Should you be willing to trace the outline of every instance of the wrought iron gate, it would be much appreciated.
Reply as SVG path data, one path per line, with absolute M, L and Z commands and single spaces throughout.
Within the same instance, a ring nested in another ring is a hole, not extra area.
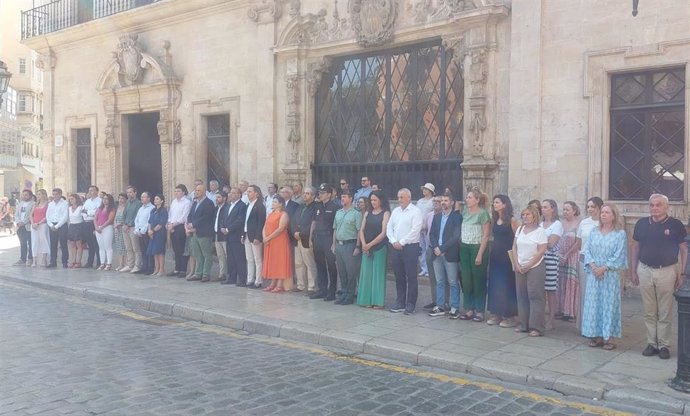
M 229 142 L 230 129 L 229 114 L 215 115 L 207 116 L 207 142 L 208 146 L 207 161 L 208 166 L 207 175 L 208 181 L 217 180 L 221 185 L 230 184 L 229 172 L 230 146 Z
M 91 158 L 91 135 L 90 128 L 76 129 L 76 150 L 77 184 L 76 192 L 86 192 L 92 183 L 91 178 L 92 173 Z
M 393 198 L 400 187 L 409 187 L 415 194 L 425 182 L 431 182 L 441 189 L 447 186 L 459 191 L 462 183 L 463 104 L 464 92 L 461 66 L 451 60 L 451 51 L 446 51 L 439 41 L 362 55 L 335 58 L 329 76 L 325 76 L 316 96 L 316 116 L 315 159 L 312 168 L 315 181 L 335 184 L 339 177 L 347 177 L 352 184 L 360 176 L 368 176 Z

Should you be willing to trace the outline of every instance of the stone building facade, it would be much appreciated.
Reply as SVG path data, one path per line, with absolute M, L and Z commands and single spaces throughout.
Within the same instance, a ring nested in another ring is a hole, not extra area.
M 23 30 L 24 44 L 38 51 L 45 74 L 47 142 L 44 151 L 46 185 L 81 191 L 91 181 L 108 190 L 120 190 L 129 182 L 170 194 L 175 184 L 215 176 L 233 183 L 246 178 L 261 185 L 298 179 L 307 182 L 346 176 L 352 181 L 362 175 L 386 177 L 390 188 L 403 178 L 416 187 L 432 177 L 455 189 L 478 185 L 489 194 L 508 193 L 518 206 L 535 197 L 582 202 L 592 194 L 617 200 L 630 215 L 644 211 L 646 194 L 660 189 L 672 192 L 675 215 L 687 216 L 687 129 L 688 61 L 690 57 L 690 5 L 684 0 L 670 0 L 654 6 L 643 1 L 638 17 L 631 16 L 632 4 L 618 0 L 549 1 L 545 0 L 198 0 L 124 1 L 118 10 L 105 10 L 101 0 L 95 0 L 90 16 L 78 18 L 66 27 L 38 27 L 29 19 Z M 645 134 L 635 136 L 633 120 Z

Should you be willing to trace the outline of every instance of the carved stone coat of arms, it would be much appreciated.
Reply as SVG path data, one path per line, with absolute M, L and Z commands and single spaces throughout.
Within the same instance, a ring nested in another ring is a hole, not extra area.
M 391 41 L 393 37 L 393 28 L 397 14 L 397 0 L 350 0 L 349 10 L 351 15 L 352 25 L 360 45 L 366 47 L 382 45 Z
M 136 35 L 124 35 L 120 37 L 117 54 L 118 60 L 120 67 L 120 73 L 124 76 L 127 85 L 131 85 L 137 83 L 140 79 L 142 75 L 143 69 L 141 65 L 142 57 L 141 50 L 137 42 L 138 36 Z

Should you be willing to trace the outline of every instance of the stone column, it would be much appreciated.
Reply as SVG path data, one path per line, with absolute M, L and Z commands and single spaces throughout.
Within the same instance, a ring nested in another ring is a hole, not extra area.
M 173 182 L 172 184 L 173 173 L 171 156 L 173 152 L 173 148 L 174 144 L 173 137 L 176 126 L 169 115 L 169 111 L 166 109 L 160 111 L 160 118 L 157 127 L 161 149 L 161 163 L 163 192 L 167 200 L 173 196 Z
M 489 195 L 494 195 L 494 182 L 499 163 L 495 159 L 495 127 L 496 115 L 491 113 L 495 110 L 491 104 L 496 94 L 495 75 L 492 66 L 495 49 L 495 41 L 492 41 L 491 31 L 487 26 L 480 29 L 474 29 L 444 37 L 443 43 L 447 50 L 452 51 L 452 60 L 462 66 L 465 94 L 463 106 L 464 118 L 463 135 L 464 139 L 463 148 L 463 184 L 466 190 L 476 186 Z M 470 44 L 469 39 L 481 39 L 478 44 Z

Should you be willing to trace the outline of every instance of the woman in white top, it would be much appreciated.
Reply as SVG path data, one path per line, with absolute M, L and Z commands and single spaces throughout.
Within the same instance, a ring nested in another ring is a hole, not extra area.
M 555 314 L 558 310 L 557 299 L 559 252 L 558 242 L 563 234 L 563 227 L 558 216 L 558 207 L 556 202 L 551 199 L 544 199 L 541 207 L 542 219 L 541 227 L 545 230 L 548 240 L 548 246 L 544 258 L 546 270 L 545 279 L 545 288 L 547 300 L 549 307 L 549 315 L 546 322 L 545 328 L 549 330 L 553 329 L 553 322 Z
M 69 256 L 68 263 L 68 268 L 81 268 L 83 249 L 82 243 L 85 239 L 84 217 L 86 213 L 82 204 L 82 200 L 80 196 L 76 194 L 71 194 L 68 199 L 68 204 L 69 222 L 67 235 Z
M 423 197 L 417 201 L 416 205 L 420 210 L 422 214 L 422 218 L 426 219 L 428 213 L 433 212 L 433 198 L 435 191 L 435 186 L 430 183 L 426 183 L 421 189 Z M 427 238 L 428 230 L 426 222 L 423 220 L 420 241 L 420 248 L 421 250 L 420 261 L 421 270 L 420 275 L 428 277 L 429 275 L 427 261 L 427 251 L 428 243 Z
M 521 322 L 515 329 L 516 332 L 529 332 L 529 336 L 536 337 L 543 335 L 545 328 L 544 320 L 545 316 L 544 285 L 546 268 L 544 259 L 544 255 L 547 248 L 548 239 L 544 230 L 539 224 L 539 213 L 536 207 L 530 205 L 521 212 L 523 224 L 518 230 L 513 244 L 514 264 L 516 275 L 516 284 L 518 315 Z
M 584 306 L 584 296 L 586 288 L 587 275 L 584 268 L 584 252 L 589 236 L 594 229 L 599 226 L 599 217 L 601 208 L 605 202 L 599 197 L 595 196 L 588 199 L 586 206 L 588 217 L 582 220 L 578 226 L 577 235 L 577 248 L 579 251 L 579 257 L 578 274 L 580 285 L 580 311 L 582 311 Z M 580 330 L 581 328 L 581 319 L 577 319 L 577 325 Z

